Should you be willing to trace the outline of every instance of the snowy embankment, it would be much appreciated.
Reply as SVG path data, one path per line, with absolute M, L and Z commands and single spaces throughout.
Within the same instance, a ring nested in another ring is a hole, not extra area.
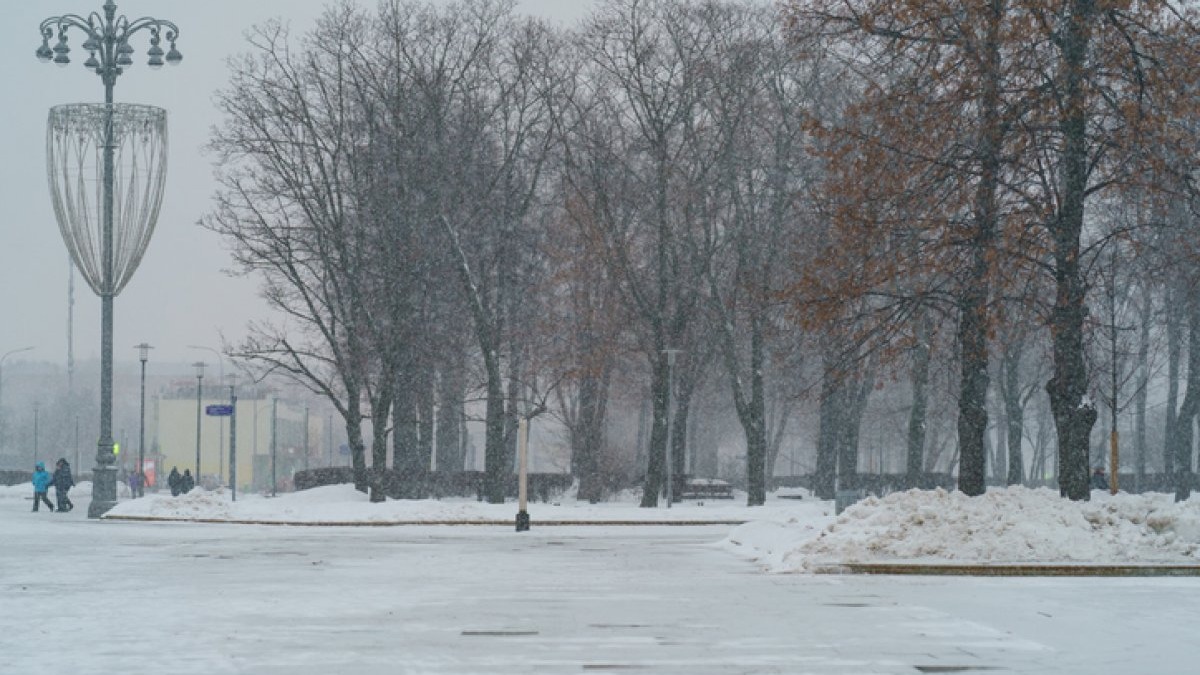
M 517 503 L 489 504 L 471 499 L 415 500 L 391 500 L 381 503 L 370 503 L 366 495 L 346 484 L 282 494 L 275 498 L 240 493 L 235 503 L 227 490 L 206 491 L 199 488 L 178 497 L 160 494 L 119 502 L 107 517 L 309 524 L 470 523 L 509 523 L 515 521 Z M 820 513 L 828 510 L 828 504 L 814 501 L 774 500 L 764 507 L 746 508 L 743 498 L 733 500 L 677 503 L 671 508 L 641 508 L 631 499 L 594 505 L 565 498 L 553 503 L 530 502 L 527 508 L 533 523 L 564 522 L 594 523 L 655 522 L 738 523 L 761 519 L 785 521 L 796 517 L 798 513 Z
M 1055 490 L 1016 487 L 990 490 L 979 498 L 945 490 L 896 492 L 881 499 L 869 498 L 854 505 L 822 530 L 809 523 L 752 522 L 735 528 L 723 544 L 734 552 L 757 561 L 770 571 L 782 572 L 806 571 L 830 564 L 888 562 L 982 564 L 1023 563 L 1064 564 L 1200 563 L 1200 499 L 1176 504 L 1169 494 L 1116 495 L 1095 491 L 1091 502 L 1074 502 L 1061 498 Z
M 18 485 L 6 486 L 0 485 L 0 499 L 24 499 L 31 500 L 33 495 L 32 486 L 26 482 Z M 70 499 L 75 500 L 82 498 L 90 498 L 92 494 L 92 481 L 80 481 L 69 491 Z M 130 498 L 130 488 L 126 485 L 118 483 L 118 498 Z M 55 488 L 51 487 L 49 491 L 49 497 L 53 500 L 55 496 Z

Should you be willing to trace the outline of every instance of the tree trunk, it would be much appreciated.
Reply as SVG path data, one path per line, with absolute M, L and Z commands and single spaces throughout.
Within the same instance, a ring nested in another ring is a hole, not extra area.
M 980 175 L 973 203 L 974 228 L 971 237 L 971 261 L 968 281 L 960 291 L 959 310 L 960 385 L 958 430 L 960 451 L 959 489 L 971 497 L 986 492 L 986 455 L 984 440 L 988 424 L 986 400 L 989 383 L 989 363 L 988 340 L 991 262 L 993 257 L 999 212 L 997 193 L 999 183 L 1003 132 L 1000 113 L 1000 68 L 999 33 L 1005 5 L 1001 0 L 992 0 L 989 6 L 987 39 L 981 50 L 981 83 L 978 152 Z
M 1192 457 L 1195 419 L 1200 409 L 1200 301 L 1195 294 L 1188 294 L 1186 302 L 1188 314 L 1188 366 L 1185 395 L 1174 424 L 1172 431 L 1168 436 L 1168 444 L 1173 451 L 1174 465 L 1173 475 L 1176 501 L 1184 501 L 1190 497 L 1192 478 Z
M 392 410 L 393 467 L 401 477 L 412 476 L 421 471 L 422 465 L 419 455 L 419 440 L 415 386 L 412 354 L 409 349 L 404 348 L 397 374 Z
M 1141 492 L 1145 479 L 1147 460 L 1146 433 L 1146 418 L 1149 382 L 1150 376 L 1149 355 L 1153 317 L 1153 301 L 1149 284 L 1141 283 L 1140 329 L 1137 362 L 1138 373 L 1137 390 L 1135 398 L 1135 471 L 1134 492 Z
M 822 499 L 833 499 L 835 495 L 835 484 L 838 461 L 837 450 L 837 440 L 840 430 L 839 416 L 843 414 L 842 407 L 841 385 L 839 375 L 835 373 L 827 355 L 822 381 L 819 406 L 819 424 L 816 465 L 812 488 L 815 495 Z
M 921 487 L 926 434 L 929 374 L 931 349 L 929 344 L 932 328 L 928 310 L 922 310 L 915 323 L 917 329 L 916 342 L 913 352 L 913 367 L 911 375 L 912 401 L 909 420 L 906 459 L 906 476 L 905 481 L 908 488 L 913 489 Z
M 1168 296 L 1165 307 L 1168 348 L 1168 386 L 1166 406 L 1166 419 L 1163 452 L 1163 475 L 1173 475 L 1174 459 L 1174 447 L 1169 440 L 1176 426 L 1176 419 L 1178 407 L 1178 394 L 1182 355 L 1183 327 L 1183 303 L 1180 299 L 1181 294 L 1173 284 L 1168 286 Z
M 352 390 L 347 393 L 347 405 L 345 419 L 347 442 L 350 448 L 355 488 L 364 493 L 368 492 L 368 476 L 366 462 L 365 446 L 362 433 L 362 424 L 361 405 L 358 399 L 359 394 L 356 390 Z
M 858 471 L 859 455 L 859 441 L 861 425 L 870 391 L 874 388 L 874 363 L 869 363 L 860 375 L 849 382 L 843 383 L 838 407 L 840 411 L 834 416 L 838 426 L 834 440 L 837 460 L 837 490 L 857 489 L 859 485 Z
M 605 366 L 600 373 L 587 372 L 580 382 L 578 413 L 573 438 L 573 453 L 572 462 L 576 476 L 579 481 L 578 498 L 595 504 L 603 497 L 605 481 L 601 474 L 600 459 L 604 444 L 604 433 L 610 368 Z
M 666 424 L 666 414 L 668 402 L 667 355 L 660 351 L 648 356 L 652 370 L 651 390 L 652 410 L 652 418 L 647 461 L 647 468 L 640 507 L 656 507 L 658 503 L 658 495 L 665 487 L 665 456 L 667 429 Z
M 1060 208 L 1053 225 L 1054 274 L 1056 294 L 1052 320 L 1054 374 L 1047 386 L 1058 437 L 1060 493 L 1073 500 L 1088 500 L 1090 496 L 1088 463 L 1090 433 L 1098 415 L 1094 407 L 1086 398 L 1088 381 L 1084 353 L 1084 323 L 1086 316 L 1086 287 L 1080 263 L 1081 238 L 1088 181 L 1087 90 L 1084 79 L 1090 36 L 1089 26 L 1095 13 L 1094 0 L 1073 0 L 1060 43 L 1060 76 L 1064 78 L 1062 115 L 1060 125 L 1063 136 L 1059 182 Z
M 389 414 L 392 404 L 392 396 L 386 391 L 379 394 L 371 403 L 372 411 L 371 423 L 373 436 L 372 441 L 372 461 L 370 475 L 371 488 L 369 494 L 370 502 L 382 502 L 386 500 L 386 496 L 383 486 L 383 477 L 387 467 L 387 431 Z
M 521 348 L 515 339 L 510 341 L 509 350 L 510 356 L 507 388 L 504 433 L 504 463 L 506 470 L 513 473 L 517 472 L 517 448 L 519 423 L 522 413 L 520 409 L 521 397 L 521 379 L 523 375 L 523 356 Z
M 763 373 L 765 365 L 765 341 L 761 317 L 756 314 L 751 321 L 751 358 L 750 363 L 751 395 L 746 407 L 746 418 L 743 424 L 747 442 L 747 477 L 748 485 L 747 506 L 757 506 L 765 504 L 766 490 L 766 457 L 767 451 L 765 393 Z
M 1022 448 L 1023 434 L 1023 418 L 1024 410 L 1021 397 L 1020 378 L 1021 350 L 1022 344 L 1006 346 L 1002 362 L 1003 390 L 1008 448 L 1006 485 L 1018 485 L 1024 482 L 1024 464 Z
M 423 363 L 419 371 L 420 376 L 416 390 L 417 426 L 417 458 L 420 468 L 420 473 L 430 472 L 434 454 L 435 400 L 435 377 L 432 367 L 427 363 Z
M 459 362 L 448 362 L 443 364 L 439 380 L 436 441 L 436 467 L 439 472 L 460 472 L 464 470 L 463 440 L 460 433 L 465 412 L 464 408 L 465 390 L 463 367 Z
M 487 365 L 488 374 L 486 388 L 485 435 L 485 469 L 484 490 L 486 502 L 495 504 L 504 503 L 506 494 L 506 486 L 510 468 L 505 462 L 505 438 L 506 410 L 504 393 L 501 385 L 502 381 L 498 363 L 494 356 Z

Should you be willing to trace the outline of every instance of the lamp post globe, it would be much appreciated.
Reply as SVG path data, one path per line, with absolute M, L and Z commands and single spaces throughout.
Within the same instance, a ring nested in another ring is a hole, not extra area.
M 133 20 L 118 14 L 115 1 L 106 0 L 99 13 L 54 15 L 40 22 L 41 45 L 34 51 L 38 60 L 65 67 L 71 62 L 68 36 L 73 33 L 83 35 L 80 47 L 90 55 L 82 65 L 102 78 L 105 96 L 104 103 L 57 106 L 51 109 L 47 135 L 50 189 L 59 228 L 77 269 L 101 299 L 100 427 L 89 517 L 98 518 L 116 504 L 116 474 L 112 427 L 113 340 L 113 302 L 139 264 L 153 232 L 161 202 L 166 166 L 166 112 L 159 108 L 114 103 L 113 92 L 118 77 L 133 65 L 131 40 L 144 30 L 150 37 L 149 65 L 165 62 L 175 66 L 183 59 L 175 44 L 180 32 L 172 21 L 144 16 Z M 98 183 L 103 187 L 98 198 L 92 190 L 79 187 Z M 117 174 L 118 154 L 130 163 Z M 164 39 L 171 47 L 164 60 L 160 44 Z

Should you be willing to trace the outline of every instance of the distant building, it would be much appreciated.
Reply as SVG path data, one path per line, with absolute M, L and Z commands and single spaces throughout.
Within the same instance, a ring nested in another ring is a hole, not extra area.
M 278 491 L 291 491 L 293 472 L 307 468 L 346 463 L 340 452 L 330 452 L 330 418 L 321 410 L 309 411 L 306 453 L 305 404 L 278 398 L 274 427 L 275 472 Z M 182 380 L 164 389 L 155 401 L 153 436 L 151 429 L 151 402 L 147 403 L 147 446 L 155 448 L 153 469 L 160 472 L 159 485 L 165 485 L 165 476 L 172 468 L 196 470 L 197 402 L 195 380 L 188 383 Z M 265 392 L 239 388 L 236 416 L 237 481 L 239 490 L 264 492 L 271 490 L 272 425 L 273 399 Z M 200 475 L 197 483 L 209 487 L 229 484 L 230 417 L 209 416 L 205 412 L 209 405 L 229 405 L 228 387 L 204 386 L 199 405 L 200 431 Z M 340 438 L 339 430 L 335 427 L 333 436 Z M 136 458 L 136 446 L 131 451 Z

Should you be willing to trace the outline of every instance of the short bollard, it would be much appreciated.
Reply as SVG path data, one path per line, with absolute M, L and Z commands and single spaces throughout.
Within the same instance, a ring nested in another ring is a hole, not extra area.
M 528 531 L 530 528 L 530 519 L 529 514 L 523 510 L 517 513 L 516 520 L 516 531 L 519 532 Z

